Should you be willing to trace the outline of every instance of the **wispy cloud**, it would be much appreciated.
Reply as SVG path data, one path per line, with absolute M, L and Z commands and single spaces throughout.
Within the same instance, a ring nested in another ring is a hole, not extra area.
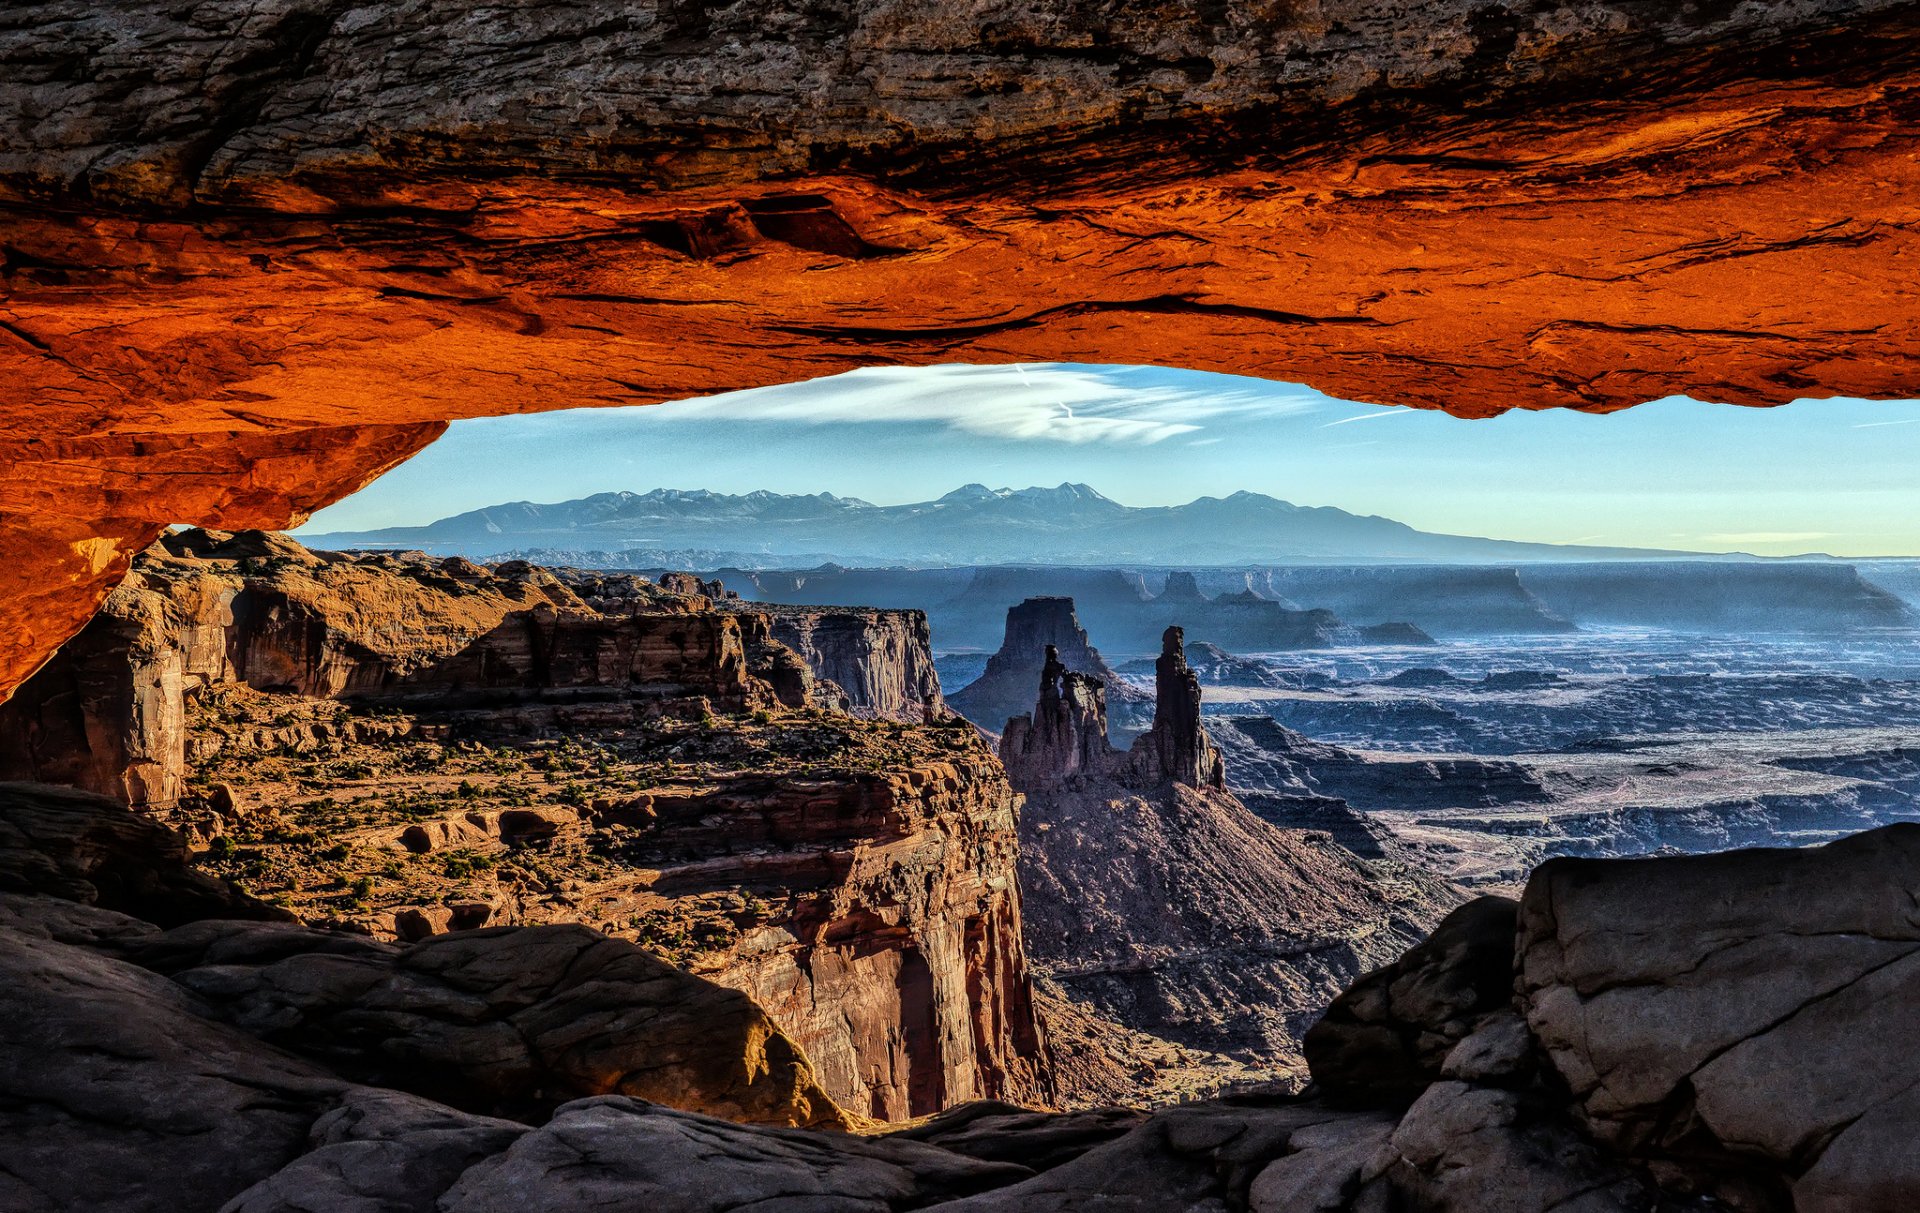
M 1004 366 L 951 365 L 917 368 L 867 368 L 834 377 L 665 405 L 648 410 L 654 420 L 729 420 L 801 424 L 924 423 L 980 437 L 1019 441 L 1150 444 L 1200 431 L 1209 423 L 1254 413 L 1271 417 L 1312 411 L 1324 398 L 1305 389 L 1204 390 L 1142 380 L 1141 368 L 1076 367 L 1059 363 Z
M 1754 531 L 1742 532 L 1713 533 L 1700 536 L 1703 540 L 1715 543 L 1756 544 L 1797 543 L 1836 537 L 1836 532 L 1820 531 Z
M 1416 410 L 1400 407 L 1384 407 L 1360 414 L 1325 423 L 1317 428 L 1331 428 L 1356 422 L 1375 420 L 1412 412 Z
M 1849 428 L 1858 429 L 1909 425 L 1920 423 L 1920 418 L 1907 418 L 1909 419 L 1860 423 L 1856 424 Z

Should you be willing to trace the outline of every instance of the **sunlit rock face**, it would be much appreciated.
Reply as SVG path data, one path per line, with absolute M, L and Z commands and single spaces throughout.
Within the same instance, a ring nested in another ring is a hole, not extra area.
M 1492 3 L 1179 5 L 851 3 L 630 6 L 605 0 L 535 9 L 304 0 L 90 6 L 59 0 L 0 13 L 0 384 L 0 602 L 33 618 L 0 641 L 0 689 L 11 685 L 78 624 L 163 521 L 272 527 L 343 494 L 427 442 L 447 418 L 580 405 L 649 402 L 889 363 L 1042 359 L 1157 362 L 1302 380 L 1339 395 L 1483 415 L 1514 407 L 1616 408 L 1677 392 L 1755 405 L 1830 393 L 1888 397 L 1914 391 L 1913 227 L 1915 38 L 1906 6 L 1889 0 L 1795 0 L 1739 5 Z

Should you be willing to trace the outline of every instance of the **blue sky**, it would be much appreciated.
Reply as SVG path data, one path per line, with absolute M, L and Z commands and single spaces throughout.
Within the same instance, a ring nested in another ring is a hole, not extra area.
M 1468 422 L 1435 412 L 1350 403 L 1296 385 L 1170 369 L 1047 364 L 991 367 L 876 368 L 827 379 L 644 408 L 586 409 L 456 423 L 441 441 L 360 493 L 316 515 L 303 533 L 412 524 L 507 500 L 557 501 L 603 491 L 672 488 L 830 492 L 886 503 L 929 499 L 973 480 L 996 487 L 1083 481 L 1127 505 L 1169 504 L 1246 489 L 1296 502 L 1392 517 L 1427 530 L 1524 540 L 1768 553 L 1920 554 L 1920 401 L 1810 400 L 1764 411 L 1669 398 L 1604 418 L 1556 410 Z

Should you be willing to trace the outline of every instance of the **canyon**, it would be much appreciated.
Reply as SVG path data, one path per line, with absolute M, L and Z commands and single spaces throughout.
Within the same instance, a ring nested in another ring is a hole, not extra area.
M 882 365 L 1111 360 L 1273 376 L 1357 400 L 1486 417 L 1521 407 L 1609 412 L 1678 393 L 1732 405 L 1915 394 L 1918 23 L 1902 0 L 1163 5 L 751 0 L 731 6 L 295 0 L 26 0 L 0 15 L 0 848 L 0 1205 L 32 1212 L 503 1213 L 510 1209 L 1467 1213 L 1907 1213 L 1917 1192 L 1920 837 L 1913 569 L 1892 561 L 1639 570 L 1627 582 L 1586 569 L 1175 567 L 758 570 L 726 582 L 398 552 L 315 552 L 274 534 L 400 463 L 461 417 L 677 399 Z M 995 652 L 948 703 L 931 642 Z M 1553 668 L 1513 667 L 1515 633 Z
M 186 531 L 164 537 L 86 630 L 0 710 L 0 777 L 69 783 L 109 795 L 193 839 L 204 866 L 303 917 L 405 942 L 500 925 L 579 923 L 642 945 L 692 973 L 749 994 L 805 1057 L 825 1092 L 855 1115 L 900 1120 L 973 1098 L 1048 1098 L 1047 1043 L 1032 1004 L 1020 930 L 1014 797 L 993 755 L 941 707 L 922 617 L 876 611 L 763 616 L 695 578 L 562 577 L 524 564 L 311 552 L 283 537 Z M 822 669 L 852 670 L 870 716 L 850 715 L 847 695 L 774 637 L 800 629 Z
M 1488 414 L 1515 407 L 1620 408 L 1678 392 L 1751 405 L 1822 393 L 1880 397 L 1910 392 L 1914 343 L 1909 276 L 1915 39 L 1908 6 L 1883 0 L 1670 9 L 1626 0 L 1197 10 L 1016 5 L 979 12 L 866 0 L 832 12 L 771 0 L 700 14 L 585 2 L 521 24 L 483 7 L 291 0 L 179 10 L 144 2 L 103 10 L 39 0 L 1 15 L 0 363 L 11 402 L 0 430 L 0 600 L 25 624 L 0 638 L 0 689 L 13 687 L 75 631 L 166 524 L 283 527 L 360 486 L 434 438 L 449 418 L 580 405 L 650 402 L 884 364 L 1037 360 L 1153 361 L 1290 378 L 1347 398 Z
M 1365 861 L 1323 831 L 1280 828 L 1252 814 L 1226 787 L 1226 767 L 1201 720 L 1201 690 L 1177 627 L 1167 629 L 1156 665 L 1152 723 L 1122 751 L 1109 746 L 1105 678 L 1068 668 L 1056 646 L 1045 645 L 1033 707 L 1005 722 L 998 747 L 1012 785 L 1024 795 L 1019 862 L 1028 953 L 1042 987 L 1058 990 L 1049 1020 L 1080 1029 L 1059 1065 L 1063 1096 L 1088 1093 L 1123 1102 L 1214 1094 L 1237 1086 L 1297 1086 L 1302 1076 L 1299 1039 L 1336 993 L 1413 945 L 1460 897 L 1446 882 L 1384 857 Z M 1143 1048 L 1142 1036 L 1174 1048 Z M 1053 599 L 1023 605 L 1058 607 Z

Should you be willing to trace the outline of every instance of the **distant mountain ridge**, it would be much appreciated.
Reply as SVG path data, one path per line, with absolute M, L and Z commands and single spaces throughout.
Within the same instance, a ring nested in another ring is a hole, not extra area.
M 603 493 L 560 503 L 509 502 L 444 518 L 425 526 L 301 535 L 314 546 L 407 548 L 479 558 L 533 550 L 576 552 L 618 561 L 668 549 L 710 551 L 730 563 L 829 558 L 843 563 L 956 565 L 997 563 L 1213 565 L 1343 562 L 1508 563 L 1518 561 L 1624 559 L 1699 555 L 1658 550 L 1539 544 L 1423 532 L 1394 520 L 1327 507 L 1304 507 L 1248 490 L 1173 506 L 1127 507 L 1080 483 L 1007 490 L 971 482 L 933 501 L 887 506 L 827 493 L 795 496 L 762 490 L 736 496 L 698 489 Z

